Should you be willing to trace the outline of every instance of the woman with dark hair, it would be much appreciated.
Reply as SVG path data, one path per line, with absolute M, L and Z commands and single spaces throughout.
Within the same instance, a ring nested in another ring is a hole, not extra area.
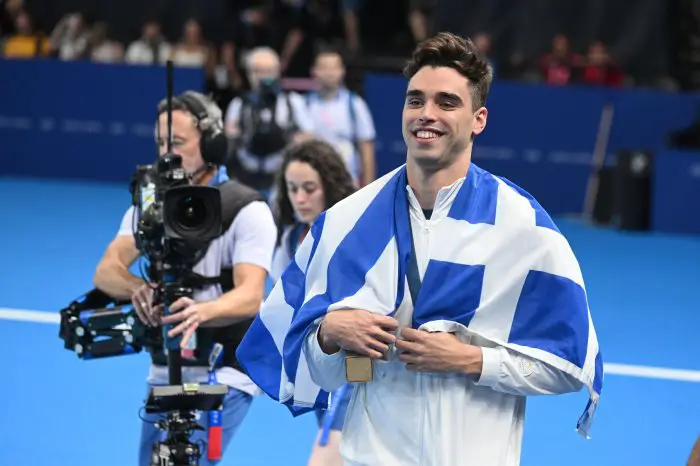
M 275 185 L 276 198 L 275 209 L 276 221 L 278 229 L 278 239 L 270 274 L 273 280 L 278 280 L 292 259 L 312 224 L 321 213 L 355 191 L 353 180 L 341 157 L 330 144 L 317 139 L 313 139 L 291 146 L 286 152 Z M 350 387 L 344 386 L 331 396 L 332 404 L 331 411 L 316 411 L 320 431 L 307 466 L 321 466 L 342 465 L 339 448 L 342 427 L 352 391 Z
M 330 144 L 317 139 L 313 139 L 291 146 L 286 152 L 275 183 L 276 200 L 274 210 L 278 231 L 278 241 L 272 266 L 271 277 L 276 281 L 288 265 L 312 224 L 318 215 L 355 191 L 352 178 L 348 172 L 340 156 Z

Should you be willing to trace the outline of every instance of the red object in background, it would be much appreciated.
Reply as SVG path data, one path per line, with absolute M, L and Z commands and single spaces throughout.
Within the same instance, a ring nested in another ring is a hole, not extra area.
M 622 85 L 624 78 L 623 74 L 620 69 L 612 65 L 588 65 L 583 67 L 581 79 L 583 83 L 591 85 L 619 86 Z
M 220 460 L 222 456 L 222 435 L 221 412 L 217 411 L 210 412 L 207 448 L 207 459 L 212 460 Z
M 546 84 L 555 85 L 565 85 L 572 82 L 574 70 L 581 61 L 580 57 L 574 54 L 563 57 L 559 57 L 552 54 L 545 54 L 540 61 L 540 69 L 543 80 Z

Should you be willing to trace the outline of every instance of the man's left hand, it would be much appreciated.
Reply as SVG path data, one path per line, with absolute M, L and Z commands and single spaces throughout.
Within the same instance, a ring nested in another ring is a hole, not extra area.
M 196 303 L 191 298 L 183 297 L 175 301 L 170 307 L 170 314 L 162 318 L 162 324 L 178 324 L 168 332 L 168 336 L 172 338 L 182 333 L 181 347 L 185 348 L 189 340 L 200 325 L 210 319 L 207 303 Z
M 401 332 L 401 338 L 396 340 L 395 345 L 399 351 L 399 359 L 406 363 L 406 368 L 413 371 L 434 372 L 480 373 L 482 356 L 480 348 L 462 343 L 454 334 L 443 332 L 431 332 L 404 327 Z

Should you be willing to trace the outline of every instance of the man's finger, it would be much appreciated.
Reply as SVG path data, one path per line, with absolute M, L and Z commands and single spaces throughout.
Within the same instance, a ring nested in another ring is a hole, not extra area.
M 149 323 L 153 326 L 157 326 L 159 325 L 157 316 L 155 314 L 155 310 L 153 306 L 149 303 L 148 304 L 144 303 L 141 304 L 147 304 L 143 307 L 143 311 L 146 316 L 147 316 Z
M 390 347 L 386 344 L 381 342 L 381 341 L 375 339 L 371 339 L 367 342 L 367 346 L 372 349 L 377 351 L 382 355 L 386 353 Z
M 409 327 L 404 327 L 401 332 L 402 339 L 409 341 L 418 342 L 423 341 L 425 336 L 426 336 L 427 332 L 420 330 L 413 329 Z
M 373 321 L 378 325 L 388 331 L 392 331 L 396 330 L 399 326 L 398 322 L 395 318 L 388 316 L 373 314 L 374 318 Z
M 395 343 L 396 348 L 401 352 L 416 353 L 420 353 L 420 345 L 414 342 L 409 341 L 400 339 L 397 339 Z
M 146 314 L 141 307 L 140 303 L 141 302 L 137 300 L 132 302 L 135 312 L 136 312 L 139 319 L 143 324 L 150 325 L 150 320 Z
M 185 320 L 168 332 L 168 337 L 172 338 L 182 333 L 187 329 L 188 325 L 188 324 Z
M 159 324 L 158 319 L 154 314 L 153 308 L 150 308 L 145 312 L 148 318 L 149 322 L 152 326 L 158 326 Z
M 382 353 L 378 352 L 367 345 L 358 342 L 354 344 L 351 348 L 346 348 L 351 352 L 355 353 L 362 356 L 367 356 L 374 359 L 379 359 L 382 357 Z
M 177 312 L 187 307 L 194 303 L 191 299 L 186 297 L 182 297 L 175 301 L 170 307 L 170 311 L 173 312 Z
M 396 336 L 380 328 L 373 328 L 368 334 L 378 340 L 387 344 L 393 344 L 396 340 Z
M 186 348 L 190 339 L 194 333 L 198 326 L 198 323 L 194 323 L 188 327 L 182 338 L 181 343 L 181 348 Z
M 181 312 L 177 312 L 163 317 L 161 320 L 163 324 L 172 324 L 185 320 L 187 316 L 183 313 Z

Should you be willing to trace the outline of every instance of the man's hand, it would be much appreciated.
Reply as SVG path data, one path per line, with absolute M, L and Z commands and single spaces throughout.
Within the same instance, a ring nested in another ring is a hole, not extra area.
M 189 340 L 197 329 L 201 324 L 210 320 L 211 314 L 209 311 L 209 303 L 195 303 L 191 298 L 183 297 L 175 301 L 170 307 L 171 314 L 162 318 L 161 320 L 163 324 L 175 324 L 180 322 L 180 324 L 171 329 L 168 333 L 168 337 L 172 338 L 182 333 L 181 348 L 185 348 Z
M 328 354 L 334 353 L 341 349 L 373 358 L 381 358 L 396 338 L 393 333 L 398 327 L 398 321 L 391 317 L 379 315 L 363 310 L 341 310 L 330 312 L 324 317 L 319 330 L 319 342 L 324 352 Z
M 473 374 L 481 374 L 482 353 L 479 347 L 462 343 L 454 334 L 443 332 L 430 332 L 408 328 L 404 328 L 401 333 L 401 338 L 394 343 L 399 351 L 399 359 L 406 363 L 407 370 L 430 372 L 453 372 Z
M 135 310 L 139 318 L 145 325 L 156 326 L 160 325 L 160 317 L 162 313 L 163 306 L 152 306 L 154 291 L 154 286 L 149 284 L 144 284 L 133 293 L 131 300 Z

